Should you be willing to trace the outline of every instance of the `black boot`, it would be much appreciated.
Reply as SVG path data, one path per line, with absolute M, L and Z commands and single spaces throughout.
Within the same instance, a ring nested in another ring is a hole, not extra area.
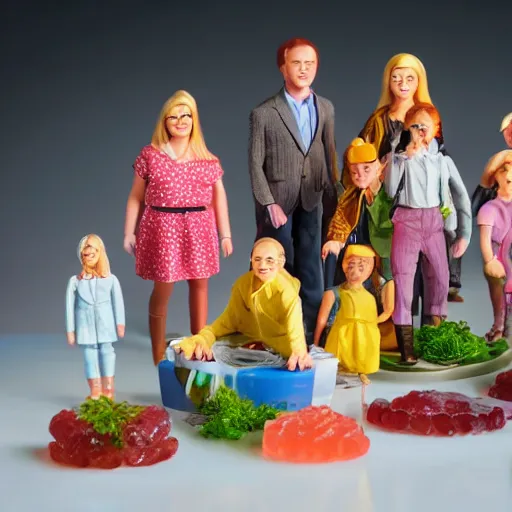
M 414 354 L 414 353 L 413 325 L 395 325 L 396 336 L 399 349 L 401 353 L 401 359 L 400 364 L 409 365 L 414 365 L 418 362 Z

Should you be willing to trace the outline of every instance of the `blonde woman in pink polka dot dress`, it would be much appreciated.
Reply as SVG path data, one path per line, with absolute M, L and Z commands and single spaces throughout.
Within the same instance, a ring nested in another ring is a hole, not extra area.
M 189 287 L 190 330 L 195 335 L 206 325 L 208 309 L 208 279 L 219 272 L 219 237 L 224 257 L 228 257 L 233 251 L 226 193 L 222 180 L 223 171 L 218 159 L 208 151 L 202 134 L 196 102 L 188 92 L 180 90 L 167 100 L 162 109 L 152 137 L 151 144 L 144 147 L 135 160 L 133 185 L 127 202 L 124 243 L 124 247 L 127 252 L 135 255 L 137 275 L 144 279 L 153 281 L 154 285 L 149 304 L 149 324 L 154 364 L 158 365 L 165 357 L 166 344 L 165 335 L 168 304 L 175 282 L 187 280 Z

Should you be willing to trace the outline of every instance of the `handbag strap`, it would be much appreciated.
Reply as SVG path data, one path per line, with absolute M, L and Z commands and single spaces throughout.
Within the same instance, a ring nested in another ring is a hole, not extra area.
M 398 205 L 399 197 L 403 189 L 405 182 L 405 170 L 404 170 L 397 189 L 393 198 L 393 201 L 390 209 L 389 216 L 391 220 L 393 216 L 396 209 Z

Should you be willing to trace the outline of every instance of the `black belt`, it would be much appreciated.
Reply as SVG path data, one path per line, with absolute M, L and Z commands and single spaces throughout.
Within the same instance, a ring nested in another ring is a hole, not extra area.
M 206 206 L 184 207 L 167 207 L 155 206 L 151 206 L 152 209 L 156 211 L 168 213 L 182 213 L 193 212 L 204 211 L 208 208 Z

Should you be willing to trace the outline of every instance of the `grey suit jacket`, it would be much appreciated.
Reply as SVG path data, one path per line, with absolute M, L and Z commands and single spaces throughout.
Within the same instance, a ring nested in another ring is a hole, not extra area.
M 317 128 L 309 150 L 305 149 L 294 115 L 286 99 L 283 88 L 278 94 L 268 99 L 254 109 L 250 115 L 249 170 L 253 194 L 258 211 L 273 203 L 280 205 L 286 215 L 290 214 L 296 206 L 300 197 L 304 209 L 309 212 L 321 203 L 326 192 L 328 199 L 328 209 L 333 211 L 326 211 L 324 199 L 324 215 L 332 216 L 337 201 L 336 184 L 338 179 L 334 127 L 334 105 L 328 100 L 315 94 L 318 117 Z

